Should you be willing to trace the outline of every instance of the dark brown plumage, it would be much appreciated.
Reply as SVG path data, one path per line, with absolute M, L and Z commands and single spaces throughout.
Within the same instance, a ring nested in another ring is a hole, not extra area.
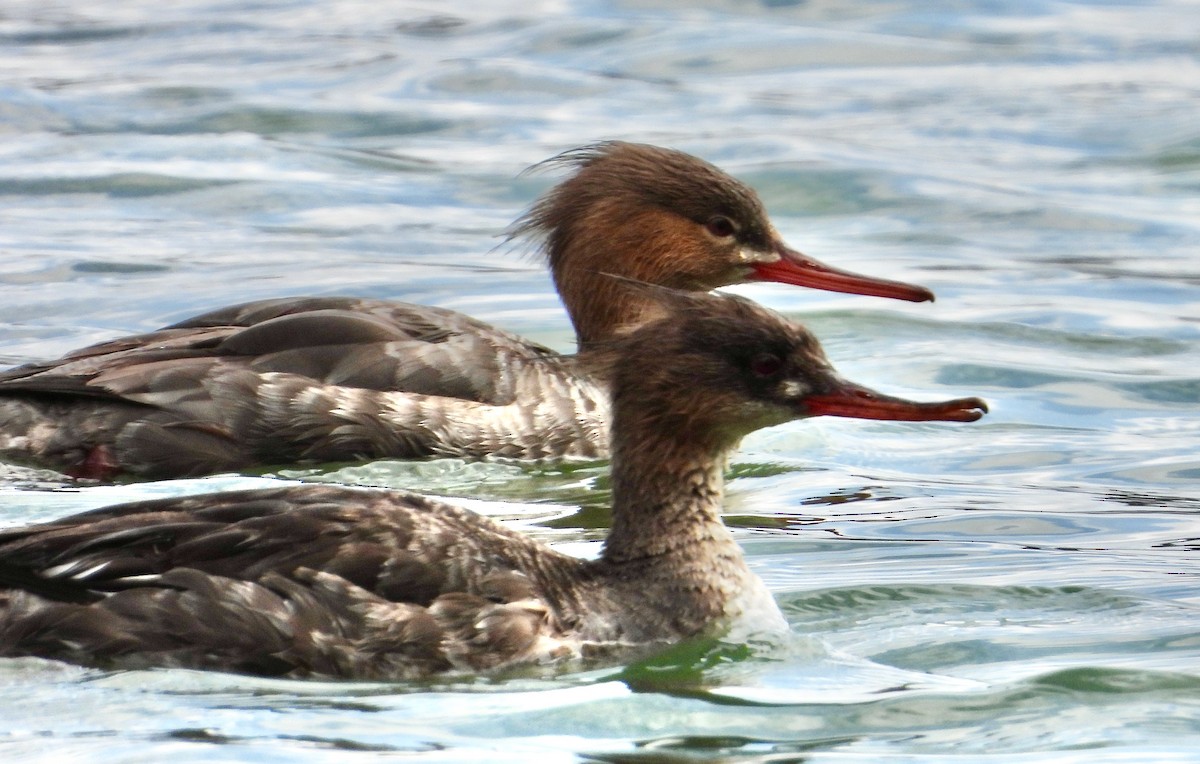
M 874 418 L 972 421 L 986 409 L 978 398 L 921 404 L 881 396 L 837 377 L 810 333 L 740 298 L 657 291 L 664 318 L 598 347 L 588 360 L 611 382 L 613 398 L 613 526 L 602 553 L 594 560 L 575 559 L 469 511 L 412 494 L 309 485 L 158 500 L 110 507 L 36 526 L 0 531 L 0 654 L 44 656 L 100 666 L 167 666 L 221 669 L 270 675 L 402 679 L 450 670 L 479 671 L 607 656 L 737 627 L 747 631 L 784 629 L 784 619 L 720 519 L 724 461 L 742 437 L 754 429 L 823 413 Z
M 263 465 L 388 457 L 599 458 L 607 454 L 604 382 L 584 369 L 578 357 L 563 356 L 450 310 L 387 301 L 333 297 L 266 300 L 217 310 L 152 333 L 118 339 L 0 374 L 0 458 L 53 467 L 78 477 L 108 479 L 123 474 L 150 477 L 191 476 Z M 513 235 L 541 240 L 583 352 L 658 315 L 654 297 L 608 275 L 696 291 L 752 280 L 766 280 L 913 300 L 933 299 L 927 289 L 835 271 L 784 246 L 753 190 L 703 161 L 682 152 L 614 141 L 567 152 L 550 163 L 575 170 L 514 225 Z

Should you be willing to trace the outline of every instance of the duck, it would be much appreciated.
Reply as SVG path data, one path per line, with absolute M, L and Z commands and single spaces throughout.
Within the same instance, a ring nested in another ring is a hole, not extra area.
M 786 246 L 753 189 L 705 161 L 676 149 L 610 140 L 567 151 L 541 164 L 570 172 L 508 229 L 509 241 L 532 243 L 543 253 L 577 336 L 578 354 L 561 354 L 449 309 L 376 299 L 329 296 L 267 299 L 221 308 L 145 334 L 115 339 L 0 373 L 0 460 L 57 470 L 72 478 L 98 481 L 189 477 L 273 466 L 396 458 L 605 459 L 608 454 L 606 381 L 588 371 L 591 350 L 659 315 L 655 295 L 629 286 L 634 281 L 699 292 L 748 281 L 766 281 L 919 302 L 934 299 L 924 287 L 839 270 Z
M 592 360 L 604 367 L 612 400 L 612 524 L 598 556 L 572 556 L 486 517 L 421 494 L 329 484 L 295 484 L 126 503 L 36 525 L 0 530 L 0 656 L 36 656 L 109 669 L 163 667 L 225 671 L 277 677 L 402 681 L 437 675 L 571 669 L 649 653 L 688 638 L 780 634 L 788 625 L 764 583 L 747 565 L 741 548 L 721 519 L 724 469 L 742 437 L 757 429 L 819 415 L 905 421 L 974 422 L 988 410 L 976 397 L 921 403 L 882 394 L 839 377 L 808 330 L 739 296 L 679 293 L 659 298 L 664 316 L 607 342 Z

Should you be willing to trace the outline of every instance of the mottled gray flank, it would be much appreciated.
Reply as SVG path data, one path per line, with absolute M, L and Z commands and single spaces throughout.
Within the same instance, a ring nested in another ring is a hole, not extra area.
M 262 464 L 450 454 L 535 459 L 550 456 L 596 457 L 606 453 L 604 390 L 578 369 L 577 362 L 451 311 L 349 297 L 257 302 L 204 317 L 221 325 L 196 328 L 197 322 L 111 343 L 42 370 L 28 367 L 1 380 L 0 451 L 10 458 L 36 454 L 36 461 L 65 467 L 81 463 L 96 444 L 106 445 L 123 471 L 146 476 L 196 475 Z M 316 319 L 336 344 L 308 329 Z

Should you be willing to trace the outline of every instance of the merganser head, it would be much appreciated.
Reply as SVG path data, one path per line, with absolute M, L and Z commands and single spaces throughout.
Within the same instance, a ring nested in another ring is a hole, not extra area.
M 832 268 L 787 246 L 771 223 L 762 202 L 753 189 L 709 163 L 681 151 L 649 145 L 611 141 L 569 150 L 534 167 L 573 168 L 574 174 L 543 195 L 509 231 L 512 237 L 529 236 L 542 239 L 560 291 L 569 290 L 574 274 L 583 271 L 611 273 L 679 289 L 702 291 L 749 281 L 770 281 L 835 291 L 920 302 L 935 299 L 927 288 Z
M 988 411 L 986 402 L 974 397 L 935 402 L 917 402 L 889 396 L 843 379 L 832 367 L 815 336 L 805 328 L 738 296 L 689 293 L 646 286 L 656 292 L 668 315 L 648 324 L 608 345 L 616 359 L 611 372 L 614 401 L 614 438 L 648 430 L 675 432 L 683 439 L 706 441 L 718 448 L 728 448 L 753 430 L 797 419 L 821 415 L 900 421 L 976 421 Z M 631 413 L 642 421 L 631 427 L 626 420 Z

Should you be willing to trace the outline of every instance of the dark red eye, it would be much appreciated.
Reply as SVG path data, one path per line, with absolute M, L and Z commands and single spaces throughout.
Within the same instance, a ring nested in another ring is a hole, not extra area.
M 736 228 L 732 220 L 724 216 L 715 216 L 707 222 L 706 227 L 709 233 L 718 238 L 725 238 L 733 236 L 736 232 Z
M 755 376 L 764 377 L 770 377 L 776 375 L 782 370 L 784 365 L 783 361 L 779 356 L 769 353 L 763 353 L 754 357 L 750 363 L 750 369 Z

